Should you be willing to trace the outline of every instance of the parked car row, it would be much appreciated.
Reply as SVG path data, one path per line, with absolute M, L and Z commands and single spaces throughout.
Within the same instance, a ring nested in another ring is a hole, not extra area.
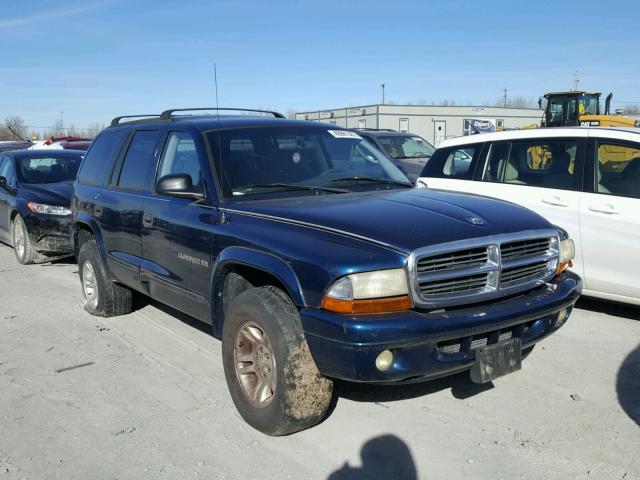
M 214 335 L 222 340 L 222 358 L 229 391 L 240 414 L 254 428 L 271 435 L 289 434 L 319 423 L 329 410 L 334 379 L 371 383 L 400 384 L 424 381 L 468 370 L 473 382 L 487 382 L 520 368 L 522 360 L 538 342 L 563 326 L 583 288 L 580 277 L 568 268 L 574 256 L 574 245 L 566 231 L 524 207 L 496 199 L 414 187 L 393 161 L 360 133 L 327 124 L 288 120 L 276 112 L 212 115 L 170 109 L 157 116 L 134 119 L 116 118 L 94 141 L 80 165 L 73 187 L 69 221 L 86 310 L 97 316 L 124 315 L 133 309 L 133 292 L 146 295 L 210 324 Z M 474 155 L 461 155 L 459 169 L 478 161 Z M 415 155 L 426 147 L 413 138 Z M 15 209 L 11 206 L 4 218 L 10 223 Z

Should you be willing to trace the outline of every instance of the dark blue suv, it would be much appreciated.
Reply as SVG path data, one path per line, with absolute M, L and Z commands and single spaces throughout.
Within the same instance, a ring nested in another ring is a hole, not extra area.
M 325 124 L 288 120 L 276 113 L 190 115 L 172 109 L 160 115 L 122 122 L 119 117 L 95 139 L 81 166 L 73 193 L 73 238 L 87 310 L 95 315 L 122 315 L 132 310 L 132 291 L 142 293 L 212 325 L 214 335 L 222 339 L 223 362 L 230 393 L 244 420 L 269 435 L 289 434 L 320 422 L 332 399 L 332 379 L 379 383 L 419 382 L 467 370 L 475 382 L 486 382 L 519 368 L 523 354 L 565 322 L 581 290 L 581 279 L 566 269 L 574 253 L 570 238 L 536 214 L 519 206 L 482 197 L 415 189 L 392 162 L 356 133 Z

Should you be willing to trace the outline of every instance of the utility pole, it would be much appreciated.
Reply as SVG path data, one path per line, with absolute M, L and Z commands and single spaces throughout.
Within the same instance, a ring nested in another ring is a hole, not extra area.
M 507 108 L 507 92 L 508 90 L 506 86 L 503 90 L 504 94 L 504 108 Z
M 381 86 L 381 90 L 382 102 L 381 102 L 384 106 L 385 102 L 385 83 L 383 83 L 379 86 Z
M 572 92 L 573 91 L 577 91 L 579 86 L 579 85 L 578 70 L 574 71 Z

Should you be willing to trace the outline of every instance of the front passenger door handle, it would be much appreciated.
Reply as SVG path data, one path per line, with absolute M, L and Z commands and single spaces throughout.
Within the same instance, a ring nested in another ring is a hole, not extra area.
M 143 215 L 142 221 L 143 227 L 147 228 L 151 228 L 153 225 L 153 217 L 151 214 L 145 213 Z
M 541 199 L 542 202 L 550 205 L 562 207 L 567 207 L 570 205 L 569 204 L 562 200 L 559 196 L 553 195 L 554 196 L 546 197 Z
M 588 207 L 590 211 L 607 214 L 619 214 L 620 212 L 611 204 L 606 204 L 602 205 L 591 205 Z

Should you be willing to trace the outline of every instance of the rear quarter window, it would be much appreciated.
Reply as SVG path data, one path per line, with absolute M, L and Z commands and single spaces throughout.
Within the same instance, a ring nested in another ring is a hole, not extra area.
M 421 176 L 427 177 L 472 180 L 476 164 L 480 155 L 482 144 L 466 145 L 439 149 L 438 148 L 427 162 L 422 172 Z
M 90 148 L 81 164 L 78 174 L 78 182 L 82 184 L 91 185 L 103 185 L 108 173 L 109 173 L 127 135 L 128 131 L 124 129 L 107 130 L 99 134 L 97 138 L 93 141 Z

